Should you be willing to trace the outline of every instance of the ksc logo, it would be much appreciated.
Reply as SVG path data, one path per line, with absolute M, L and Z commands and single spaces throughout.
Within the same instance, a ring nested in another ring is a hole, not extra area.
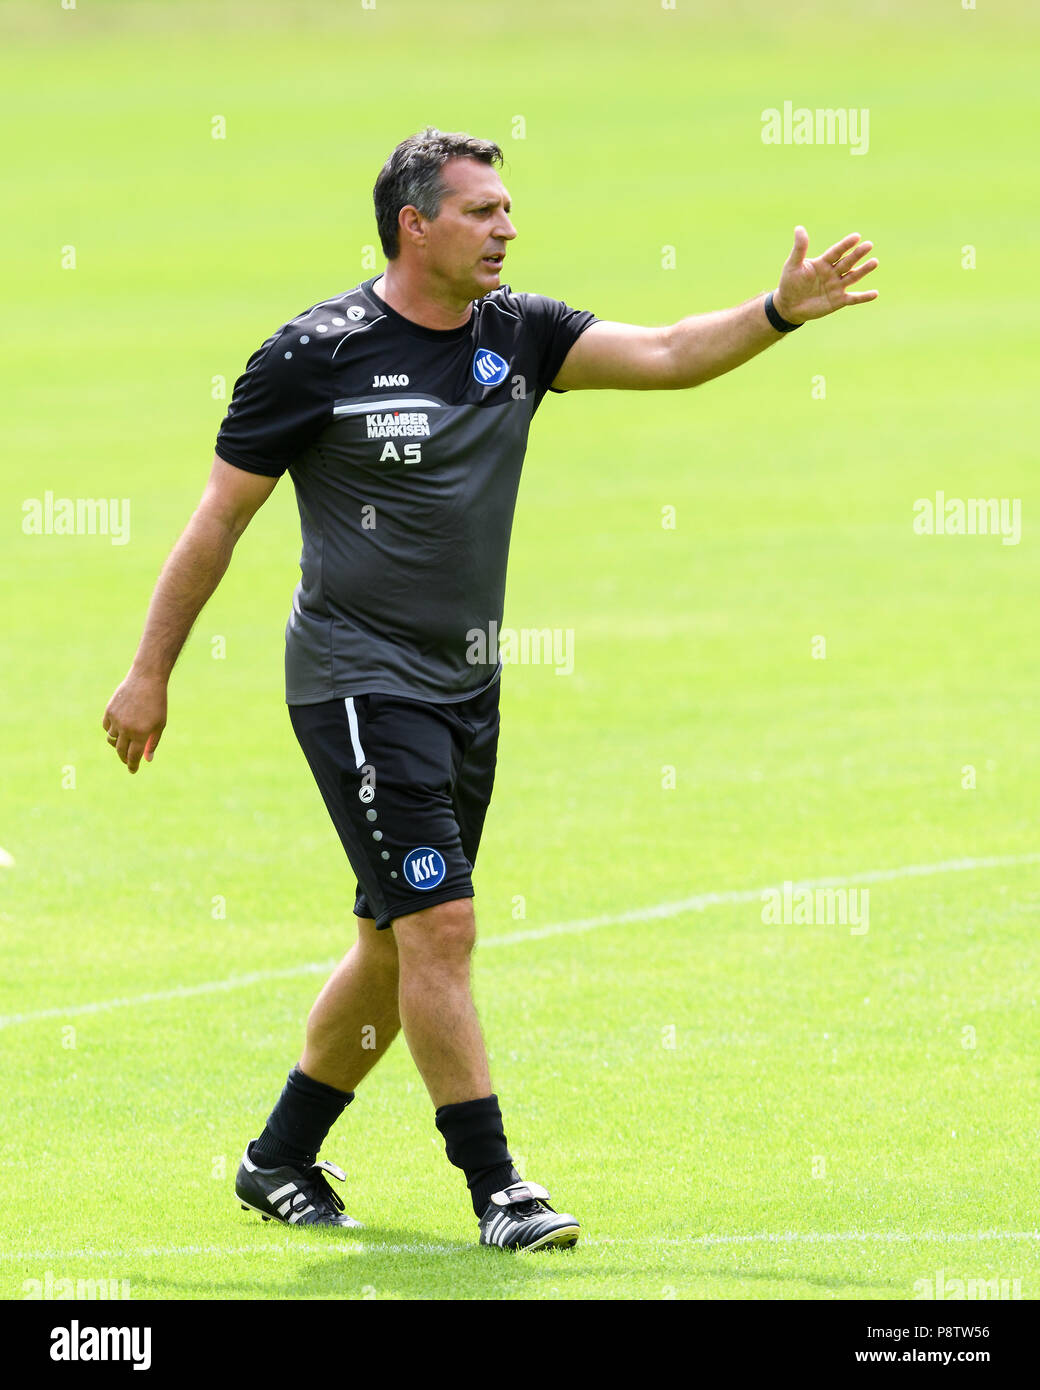
M 425 891 L 438 886 L 446 877 L 446 867 L 444 859 L 438 851 L 429 847 L 419 847 L 409 852 L 405 857 L 403 865 L 405 877 L 412 887 Z
M 488 386 L 500 384 L 506 377 L 508 370 L 508 364 L 501 356 L 490 350 L 478 350 L 474 357 L 472 370 L 474 378 L 479 384 Z

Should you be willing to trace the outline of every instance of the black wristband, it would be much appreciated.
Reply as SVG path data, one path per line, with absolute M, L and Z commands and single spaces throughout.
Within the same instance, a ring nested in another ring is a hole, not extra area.
M 769 292 L 766 297 L 764 304 L 765 314 L 771 325 L 778 331 L 782 333 L 793 331 L 803 325 L 792 323 L 784 319 L 775 309 L 773 303 L 774 292 Z

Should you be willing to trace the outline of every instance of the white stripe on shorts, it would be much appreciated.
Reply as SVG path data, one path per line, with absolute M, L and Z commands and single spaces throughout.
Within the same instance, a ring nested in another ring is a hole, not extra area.
M 357 717 L 353 697 L 346 697 L 345 704 L 349 725 L 352 746 L 356 761 L 356 768 L 360 769 L 366 760 L 360 743 Z

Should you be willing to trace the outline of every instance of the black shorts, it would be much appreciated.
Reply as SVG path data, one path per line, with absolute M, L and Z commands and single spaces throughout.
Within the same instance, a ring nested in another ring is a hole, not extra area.
M 488 688 L 462 702 L 434 703 L 372 693 L 310 705 L 289 705 L 290 719 L 358 881 L 354 913 L 374 919 L 379 930 L 389 927 L 395 918 L 453 899 L 475 896 L 471 877 L 494 781 L 499 727 L 500 676 Z

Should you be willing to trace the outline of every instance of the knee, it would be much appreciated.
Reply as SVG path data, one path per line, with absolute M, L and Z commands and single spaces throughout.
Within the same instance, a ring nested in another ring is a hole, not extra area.
M 447 966 L 467 964 L 475 942 L 476 933 L 472 899 L 466 898 L 435 905 L 427 909 L 396 919 L 392 928 L 402 961 L 419 960 L 427 964 L 441 964 Z

